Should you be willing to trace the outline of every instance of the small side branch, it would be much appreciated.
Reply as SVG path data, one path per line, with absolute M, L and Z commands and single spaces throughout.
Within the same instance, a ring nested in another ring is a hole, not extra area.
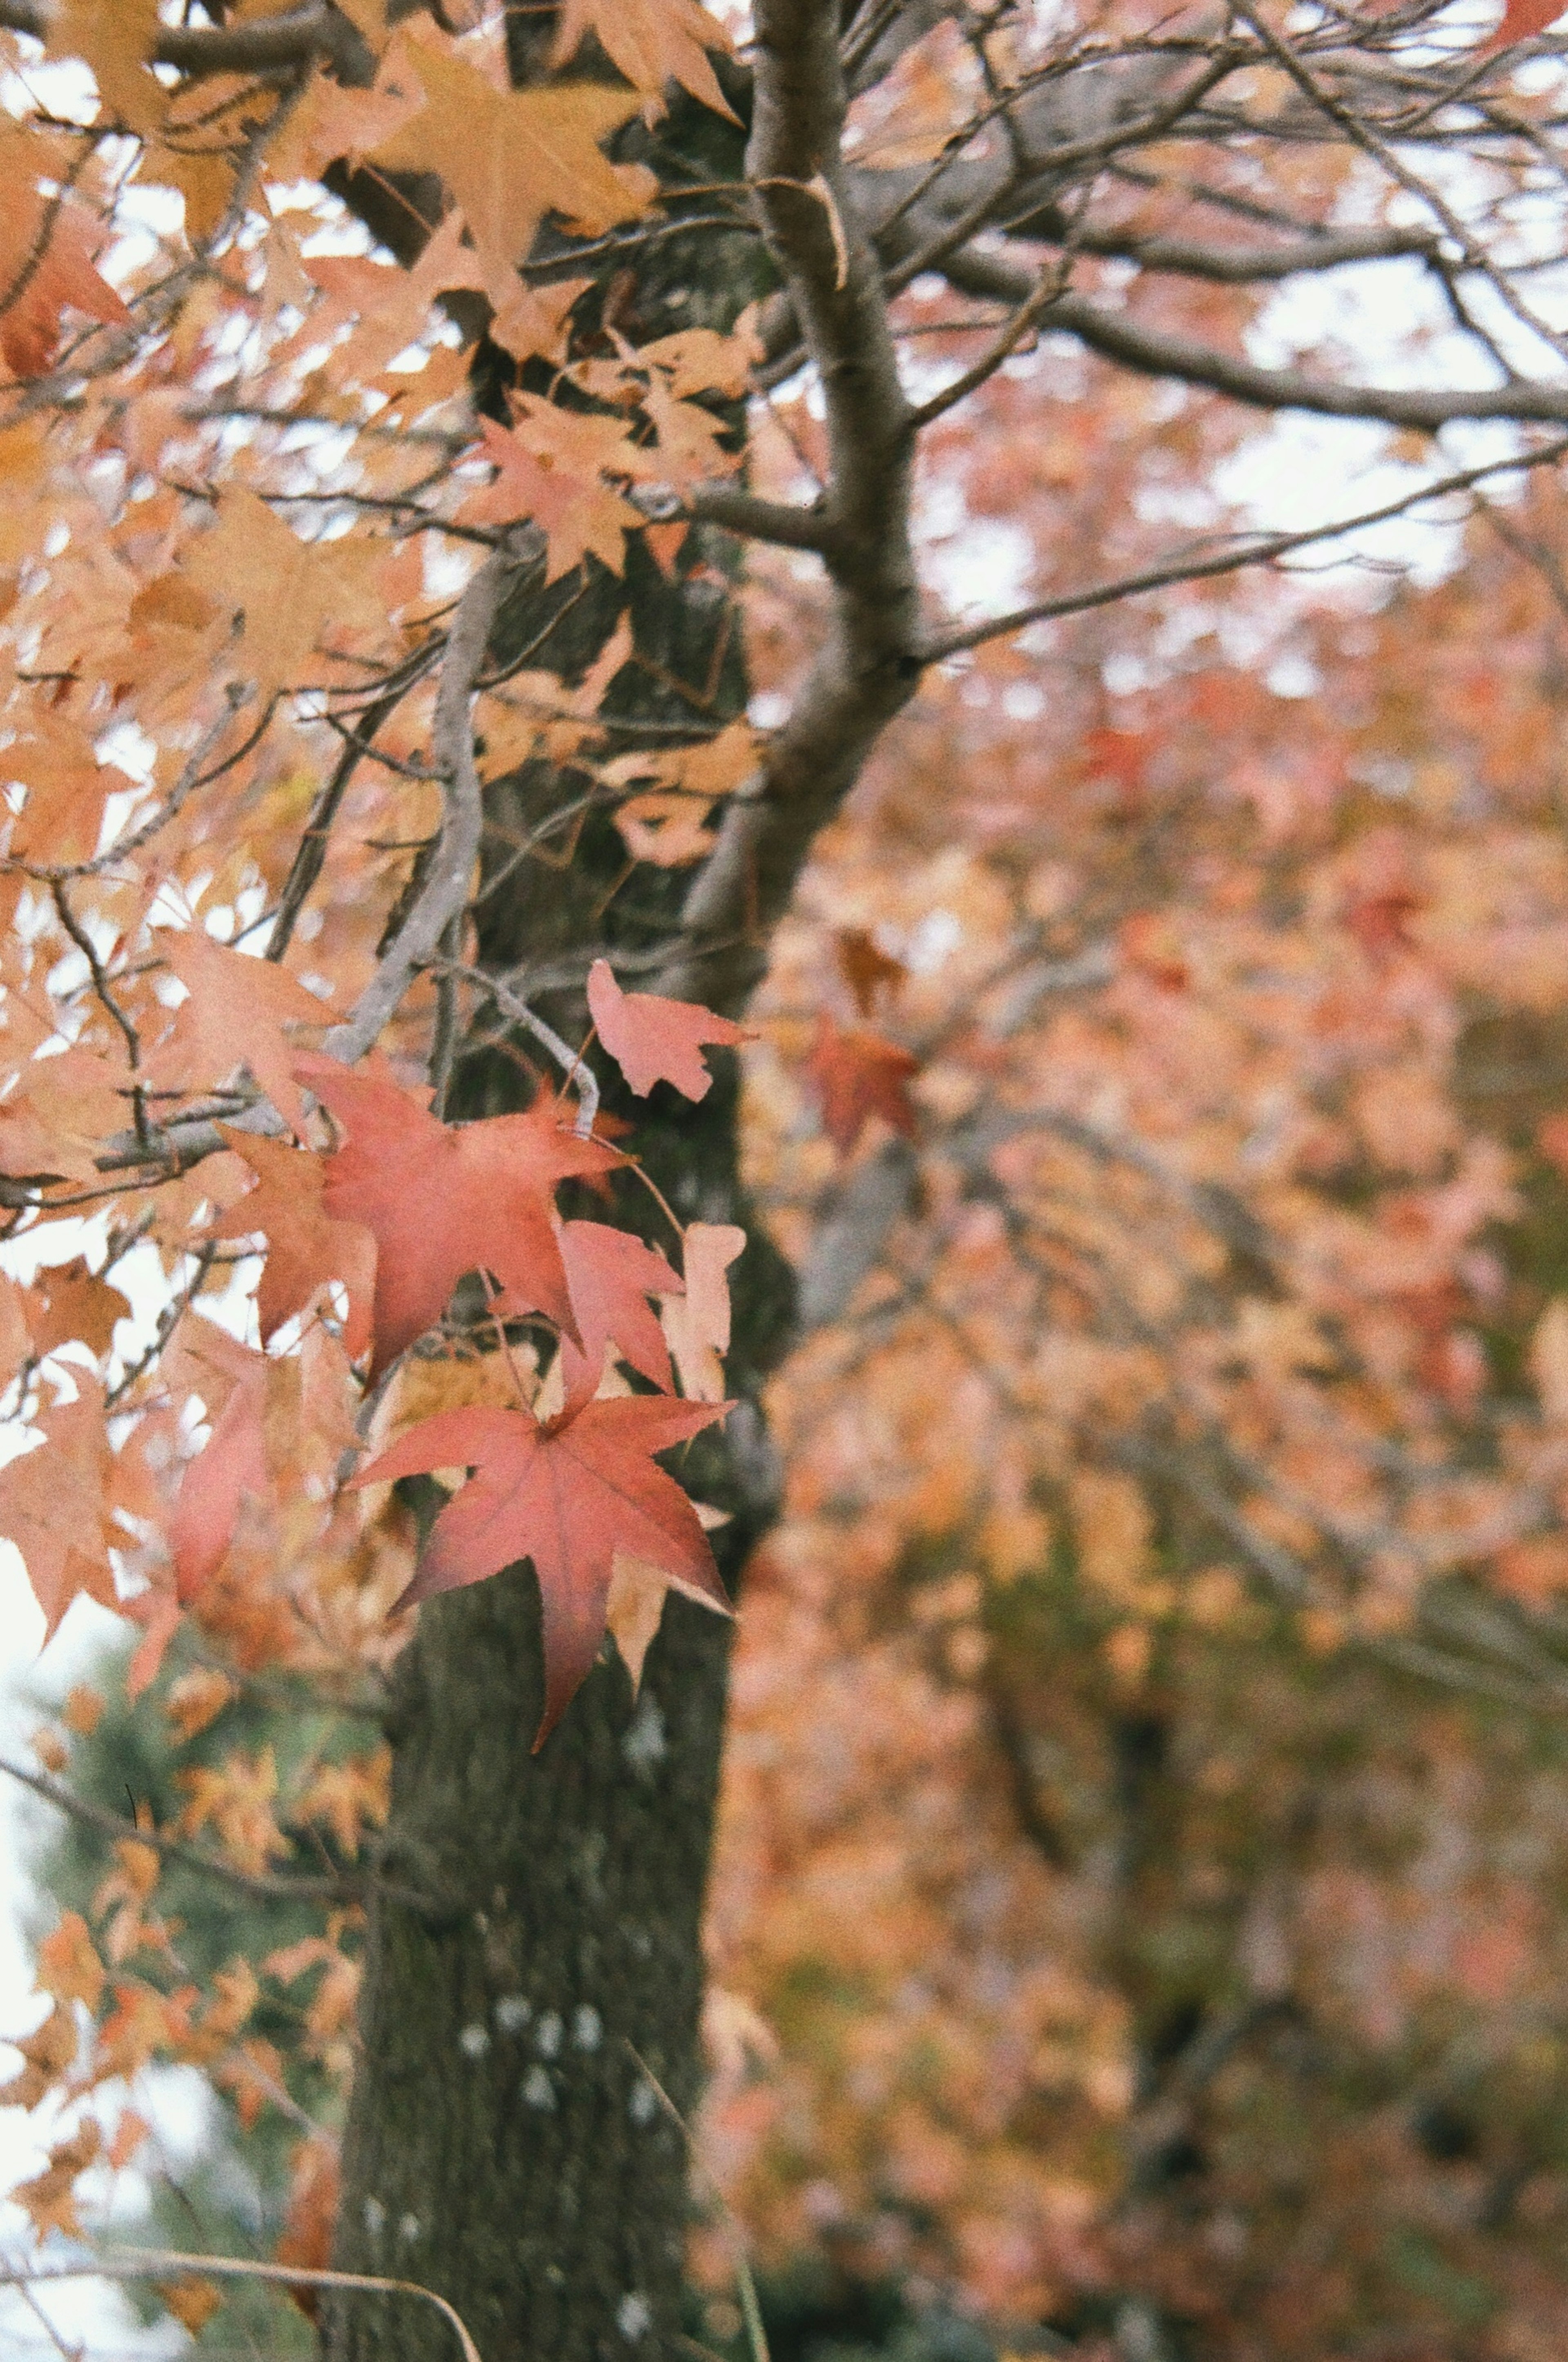
M 447 646 L 432 729 L 433 755 L 446 789 L 446 811 L 428 874 L 402 926 L 350 1017 L 326 1035 L 324 1046 L 331 1055 L 351 1065 L 373 1043 L 406 994 L 415 972 L 435 963 L 448 926 L 466 908 L 479 855 L 483 823 L 482 789 L 473 752 L 472 712 L 492 626 L 511 559 L 500 549 L 480 564 L 460 600 Z
M 221 74 L 258 74 L 302 68 L 318 57 L 332 64 L 343 79 L 368 83 L 373 75 L 374 57 L 348 15 L 321 0 L 311 0 L 311 4 L 233 26 L 167 26 L 160 28 L 149 61 L 172 67 L 193 79 Z M 0 28 L 47 40 L 59 14 L 48 0 L 0 0 Z
M 929 639 L 921 651 L 925 662 L 935 662 L 1039 623 L 1080 613 L 1163 588 L 1205 579 L 1277 560 L 1305 547 L 1330 541 L 1406 514 L 1426 503 L 1471 490 L 1491 477 L 1522 472 L 1568 458 L 1568 437 L 1559 437 L 1539 448 L 1439 479 L 1391 502 L 1321 526 L 1253 537 L 1209 555 L 1188 550 L 1151 568 L 1046 599 L 991 619 Z
M 48 1775 L 0 1757 L 0 1772 L 32 1791 L 82 1824 L 117 1842 L 131 1841 L 145 1845 L 161 1856 L 199 1871 L 254 1900 L 330 1904 L 362 1900 L 367 1881 L 339 1876 L 304 1877 L 283 1874 L 249 1872 L 187 1841 L 142 1827 L 114 1812 L 96 1805 Z
M 544 1020 L 501 980 L 478 968 L 447 958 L 431 962 L 431 972 L 469 984 L 489 998 L 508 1020 L 528 1031 L 558 1064 L 579 1098 L 579 1111 L 575 1128 L 580 1137 L 591 1135 L 600 1109 L 599 1082 L 583 1058 Z

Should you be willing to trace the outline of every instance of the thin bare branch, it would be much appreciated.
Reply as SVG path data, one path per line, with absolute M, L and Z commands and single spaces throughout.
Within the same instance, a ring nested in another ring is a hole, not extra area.
M 435 961 L 449 922 L 466 908 L 479 856 L 483 826 L 482 789 L 473 752 L 472 713 L 491 630 L 512 560 L 508 551 L 497 550 L 480 565 L 463 594 L 447 640 L 432 729 L 434 760 L 445 785 L 446 805 L 441 830 L 424 885 L 351 1016 L 325 1037 L 326 1052 L 350 1065 L 371 1045 L 403 999 L 416 972 Z
M 924 662 L 935 662 L 1043 622 L 1086 612 L 1165 587 L 1220 577 L 1250 567 L 1274 562 L 1301 548 L 1333 540 L 1407 514 L 1426 504 L 1469 490 L 1489 479 L 1552 465 L 1568 455 L 1568 436 L 1535 449 L 1436 480 L 1392 501 L 1324 525 L 1253 538 L 1205 556 L 1190 549 L 1151 568 L 1050 598 L 925 641 L 921 651 Z

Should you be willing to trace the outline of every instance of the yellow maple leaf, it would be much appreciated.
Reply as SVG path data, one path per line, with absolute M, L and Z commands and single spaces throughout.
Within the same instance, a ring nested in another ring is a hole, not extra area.
M 255 682 L 259 695 L 332 677 L 322 652 L 326 640 L 345 628 L 373 631 L 384 616 L 372 570 L 380 553 L 358 535 L 326 543 L 303 541 L 257 494 L 238 486 L 224 495 L 217 524 L 189 544 L 179 573 L 184 583 L 204 601 L 229 669 Z
M 635 96 L 593 84 L 565 84 L 517 92 L 500 92 L 456 51 L 446 46 L 411 44 L 406 54 L 426 101 L 418 113 L 370 150 L 382 167 L 439 172 L 461 210 L 487 272 L 504 270 L 527 251 L 540 225 L 550 213 L 584 236 L 596 236 L 647 208 L 657 187 L 645 167 L 613 165 L 602 154 L 599 142 L 636 111 Z
M 91 69 L 103 104 L 100 120 L 110 119 L 144 138 L 157 129 L 167 111 L 171 96 L 150 70 L 149 61 L 160 27 L 159 0 L 61 0 L 50 15 L 48 45 L 49 56 L 81 58 Z
M 558 68 L 574 55 L 591 32 L 620 72 L 661 113 L 663 90 L 672 80 L 706 105 L 734 121 L 737 120 L 723 95 L 708 56 L 709 50 L 729 50 L 732 45 L 725 28 L 696 0 L 562 0 L 552 64 Z

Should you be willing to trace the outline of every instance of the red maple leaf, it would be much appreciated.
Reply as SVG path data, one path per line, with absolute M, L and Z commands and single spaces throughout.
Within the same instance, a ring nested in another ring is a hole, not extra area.
M 914 1136 L 917 1116 L 907 1086 L 919 1063 L 911 1053 L 870 1030 L 841 1030 L 826 1012 L 820 1015 L 817 1038 L 805 1069 L 818 1097 L 826 1131 L 842 1156 L 853 1149 L 867 1121 L 876 1114 L 906 1137 Z
M 1508 0 L 1503 17 L 1492 32 L 1479 46 L 1474 54 L 1478 58 L 1486 58 L 1545 30 L 1564 13 L 1562 0 Z
M 442 1412 L 419 1424 L 350 1481 L 359 1485 L 460 1465 L 474 1474 L 436 1518 L 419 1568 L 398 1606 L 478 1582 L 526 1557 L 534 1565 L 541 1591 L 546 1701 L 535 1748 L 547 1736 L 595 1661 L 605 1629 L 611 1580 L 616 1554 L 658 1568 L 671 1583 L 722 1610 L 729 1606 L 710 1548 L 690 1501 L 652 1455 L 694 1435 L 730 1407 L 686 1403 L 661 1396 L 596 1400 L 542 1426 L 525 1410 L 481 1405 Z
M 474 1270 L 492 1273 L 513 1309 L 541 1310 L 569 1333 L 577 1327 L 554 1219 L 553 1188 L 564 1177 L 602 1175 L 620 1161 L 614 1150 L 562 1127 L 555 1101 L 543 1096 L 528 1111 L 450 1127 L 436 1120 L 417 1098 L 381 1075 L 352 1073 L 325 1058 L 310 1058 L 294 1069 L 342 1124 L 347 1141 L 327 1162 L 321 1203 L 331 1220 L 363 1224 L 377 1242 L 372 1376 L 378 1376 L 414 1340 L 441 1318 L 457 1281 Z
M 169 1540 L 175 1574 L 176 1599 L 182 1607 L 204 1593 L 223 1562 L 233 1540 L 243 1501 L 265 1489 L 268 1478 L 262 1420 L 266 1366 L 265 1356 L 257 1355 L 254 1367 L 236 1384 L 202 1451 L 185 1468 L 169 1526 Z
M 621 1067 L 630 1087 L 637 1096 L 646 1096 L 657 1080 L 667 1080 L 694 1102 L 705 1097 L 713 1079 L 701 1053 L 701 1044 L 731 1046 L 753 1037 L 748 1030 L 698 1005 L 658 996 L 623 992 L 608 962 L 600 958 L 590 970 L 587 990 L 590 1010 L 602 1043 Z
M 663 1330 L 647 1300 L 649 1297 L 670 1297 L 684 1294 L 684 1283 L 662 1255 L 628 1232 L 590 1220 L 563 1223 L 559 1236 L 580 1345 L 569 1333 L 562 1338 L 563 1369 L 568 1407 L 590 1399 L 599 1382 L 608 1348 L 613 1344 L 632 1366 L 668 1394 L 674 1392 L 674 1377 Z

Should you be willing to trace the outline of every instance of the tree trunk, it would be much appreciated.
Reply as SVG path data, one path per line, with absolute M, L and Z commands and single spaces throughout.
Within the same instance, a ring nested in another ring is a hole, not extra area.
M 584 2357 L 664 2350 L 679 2316 L 686 2183 L 685 2151 L 643 2064 L 685 2113 L 696 2097 L 701 1917 L 723 1716 L 727 1627 L 678 1600 L 650 1655 L 638 1703 L 618 1661 L 599 1667 L 537 1760 L 527 1751 L 541 1704 L 536 1588 L 517 1569 L 432 1606 L 400 1670 L 392 1826 L 395 1857 L 464 1890 L 462 1911 L 429 1924 L 383 1904 L 373 1926 L 337 2254 L 344 2267 L 415 2279 L 453 2299 L 490 2362 L 512 2356 Z M 340 2307 L 327 2350 L 349 2357 L 449 2357 L 452 2333 L 425 2307 L 360 2297 Z
M 610 1648 L 538 1756 L 531 1753 L 542 1689 L 536 1584 L 526 1567 L 429 1603 L 395 1676 L 388 1867 L 452 1902 L 440 1917 L 381 1902 L 372 1915 L 335 2259 L 339 2268 L 416 2279 L 455 2302 L 488 2361 L 582 2362 L 672 2351 L 680 2323 L 688 2180 L 685 2143 L 658 2092 L 685 2116 L 698 2099 L 701 1914 L 719 1772 L 730 1626 L 672 1594 L 637 1697 Z M 491 655 L 580 678 L 626 613 L 636 653 L 608 688 L 612 750 L 708 735 L 745 707 L 745 677 L 724 548 L 694 529 L 673 580 L 634 547 L 624 585 L 595 567 L 586 582 L 524 580 L 502 614 Z M 591 812 L 565 866 L 547 834 L 542 857 L 507 865 L 520 840 L 583 801 L 585 777 L 536 763 L 491 790 L 484 877 L 506 877 L 477 907 L 477 959 L 489 969 L 576 970 L 565 989 L 524 985 L 569 1039 L 583 1038 L 582 977 L 593 949 L 655 946 L 676 919 L 685 878 L 638 872 L 635 901 L 621 896 L 625 852 L 606 814 Z M 790 1326 L 789 1275 L 756 1236 L 737 1269 L 731 1388 L 744 1398 L 723 1433 L 698 1438 L 678 1462 L 682 1482 L 731 1516 L 714 1548 L 732 1591 L 746 1551 L 771 1517 L 775 1479 L 755 1393 Z M 746 1222 L 736 1171 L 737 1074 L 718 1059 L 714 1089 L 694 1108 L 660 1087 L 649 1103 L 621 1099 L 640 1155 L 682 1218 Z M 613 291 L 618 323 L 635 311 L 639 339 L 686 325 L 726 327 L 757 287 L 755 241 L 657 243 L 629 297 L 624 272 Z M 340 2362 L 451 2362 L 452 2333 L 430 2309 L 402 2299 L 354 2296 L 323 2310 L 324 2349 Z M 446 1112 L 469 1119 L 527 1103 L 527 1036 L 458 1056 Z M 666 135 L 732 176 L 739 168 L 739 131 L 679 105 Z M 623 1187 L 613 1218 L 671 1245 L 650 1194 Z

